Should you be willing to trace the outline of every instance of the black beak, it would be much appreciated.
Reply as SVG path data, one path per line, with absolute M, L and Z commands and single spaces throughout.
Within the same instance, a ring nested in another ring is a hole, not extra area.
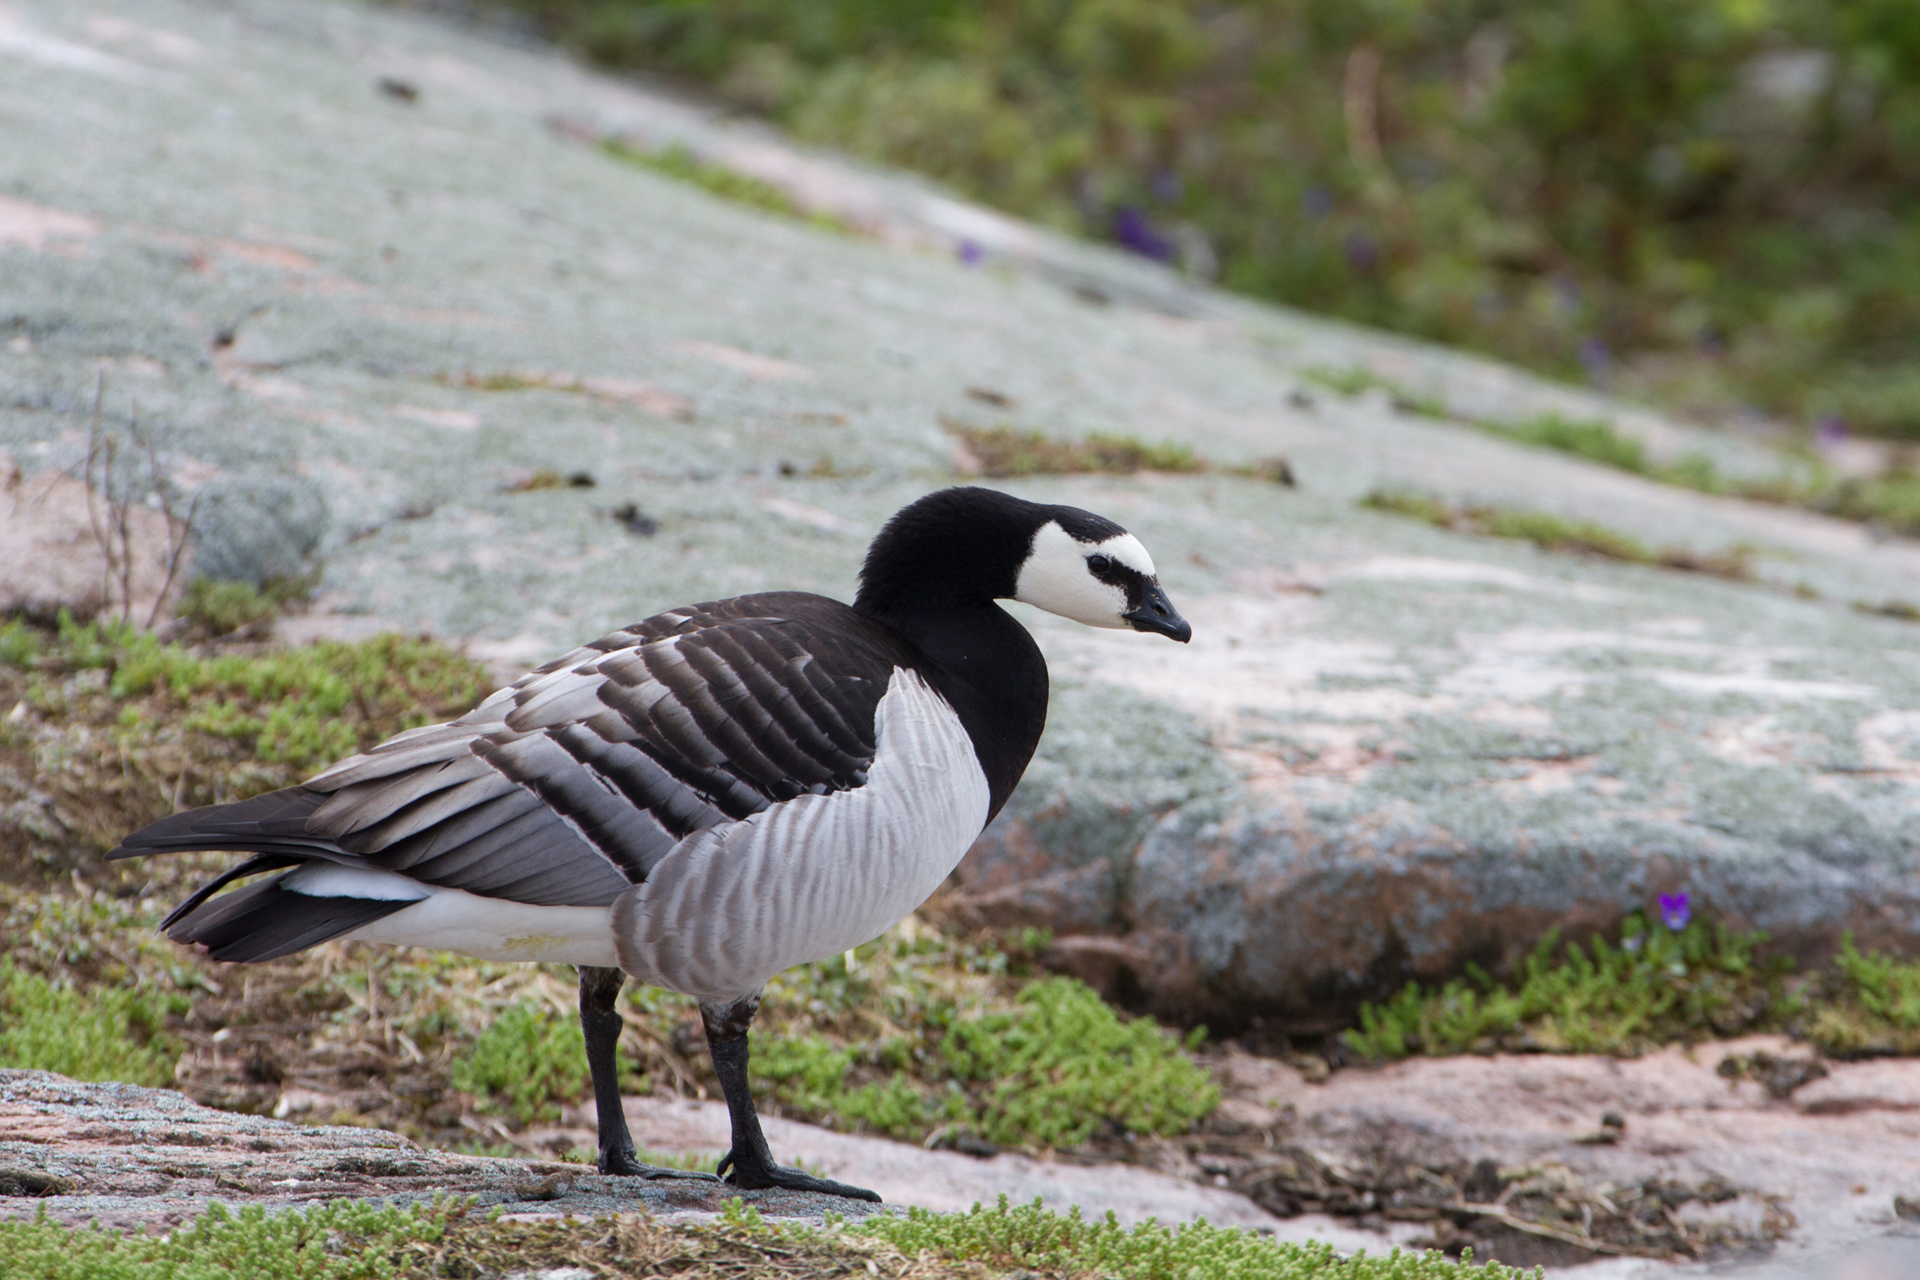
M 1157 583 L 1149 582 L 1139 605 L 1122 615 L 1135 630 L 1163 635 L 1182 643 L 1190 642 L 1193 629 L 1173 606 L 1163 590 Z

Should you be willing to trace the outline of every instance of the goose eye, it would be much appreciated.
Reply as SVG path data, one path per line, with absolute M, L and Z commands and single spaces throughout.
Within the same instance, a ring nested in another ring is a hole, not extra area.
M 1096 575 L 1104 573 L 1112 567 L 1112 562 L 1110 558 L 1104 555 L 1095 555 L 1088 558 L 1088 568 Z

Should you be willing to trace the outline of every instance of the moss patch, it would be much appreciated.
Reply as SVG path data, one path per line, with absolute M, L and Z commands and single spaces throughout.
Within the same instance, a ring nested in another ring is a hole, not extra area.
M 1629 563 L 1671 568 L 1739 580 L 1751 579 L 1750 551 L 1741 546 L 1717 553 L 1702 553 L 1679 547 L 1653 549 L 1629 535 L 1595 523 L 1571 520 L 1552 513 L 1482 504 L 1455 505 L 1426 494 L 1396 490 L 1375 490 L 1361 500 L 1361 507 L 1408 517 L 1451 530 L 1531 542 L 1544 550 L 1588 554 Z
M 559 1102 L 578 1099 L 590 1075 L 578 1019 L 530 1001 L 520 1001 L 504 1009 L 479 1036 L 468 1052 L 455 1059 L 450 1077 L 454 1087 L 488 1099 L 523 1125 L 560 1119 Z
M 1248 1232 L 1199 1224 L 1171 1229 L 1149 1223 L 1130 1229 L 1023 1205 L 944 1215 L 915 1210 L 905 1219 L 878 1215 L 853 1225 L 773 1226 L 735 1199 L 714 1225 L 664 1224 L 631 1214 L 588 1220 L 502 1221 L 450 1203 L 402 1208 L 340 1202 L 301 1212 L 267 1214 L 253 1207 L 234 1214 L 217 1205 L 191 1224 L 163 1235 L 125 1235 L 95 1227 L 75 1230 L 48 1220 L 0 1223 L 0 1273 L 35 1280 L 188 1280 L 227 1275 L 270 1276 L 292 1280 L 397 1280 L 538 1273 L 574 1267 L 589 1275 L 740 1276 L 810 1280 L 861 1274 L 897 1280 L 955 1277 L 1104 1275 L 1134 1280 L 1166 1280 L 1190 1276 L 1231 1276 L 1244 1280 L 1451 1280 L 1468 1274 L 1467 1266 L 1433 1254 L 1337 1257 L 1330 1246 L 1281 1244 Z M 1471 1274 L 1501 1280 L 1527 1274 L 1494 1264 Z
M 606 139 L 601 144 L 603 151 L 619 160 L 698 187 L 720 198 L 840 234 L 852 234 L 855 229 L 842 219 L 829 214 L 805 211 L 783 188 L 704 159 L 680 143 L 656 150 L 637 149 L 618 139 Z
M 81 625 L 64 618 L 54 630 L 13 622 L 0 629 L 0 706 L 19 709 L 0 725 L 0 808 L 8 808 L 8 821 L 0 824 L 0 862 L 11 874 L 63 874 L 82 864 L 103 884 L 178 875 L 179 859 L 108 868 L 97 859 L 125 833 L 180 808 L 232 800 L 284 786 L 400 730 L 457 715 L 483 697 L 492 684 L 481 667 L 443 644 L 419 637 L 385 635 L 358 642 L 322 641 L 295 648 L 277 648 L 232 641 L 187 645 L 107 621 Z
M 177 993 L 160 994 L 140 987 L 113 987 L 84 991 L 70 984 L 57 985 L 42 975 L 17 968 L 10 959 L 0 959 L 0 1067 L 45 1070 L 88 1081 L 122 1081 L 151 1086 L 171 1084 L 181 1042 L 161 1030 L 167 1015 L 185 1012 L 189 1002 Z
M 776 1095 L 798 1115 L 856 1125 L 903 1139 L 921 1140 L 940 1128 L 977 1135 L 994 1144 L 1037 1148 L 1078 1147 L 1106 1124 L 1131 1133 L 1168 1135 L 1186 1131 L 1212 1111 L 1221 1095 L 1207 1074 L 1184 1050 L 1196 1048 L 1203 1031 L 1189 1036 L 1185 1046 L 1148 1020 L 1121 1021 L 1086 985 L 1069 978 L 1049 978 L 1025 986 L 1010 1008 L 956 1011 L 944 1035 L 935 1036 L 939 1019 L 870 1047 L 838 1046 L 821 1034 L 768 1039 L 757 1055 L 758 1074 L 776 1081 Z M 888 1072 L 883 1079 L 857 1082 L 862 1062 Z
M 1831 968 L 1796 977 L 1791 960 L 1764 956 L 1765 933 L 1743 934 L 1695 920 L 1674 931 L 1634 913 L 1613 941 L 1596 936 L 1584 948 L 1550 933 L 1506 980 L 1500 982 L 1477 968 L 1435 989 L 1412 983 L 1384 1004 L 1362 1006 L 1359 1027 L 1343 1033 L 1344 1046 L 1364 1060 L 1395 1060 L 1414 1055 L 1535 1051 L 1635 1055 L 1671 1043 L 1696 1043 L 1757 1032 L 1786 1032 L 1835 1057 L 1920 1052 L 1920 965 L 1857 951 L 1849 934 Z
M 1141 472 L 1195 473 L 1208 468 L 1189 446 L 1172 443 L 1146 443 L 1132 437 L 1095 434 L 1078 441 L 1058 440 L 1035 431 L 1006 426 L 978 427 L 949 420 L 943 425 L 965 449 L 980 474 L 993 478 L 1093 473 L 1126 475 Z

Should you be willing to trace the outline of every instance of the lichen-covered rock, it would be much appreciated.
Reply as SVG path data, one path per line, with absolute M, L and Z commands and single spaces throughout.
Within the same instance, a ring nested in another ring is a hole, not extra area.
M 1768 450 L 1482 362 L 1208 291 L 1151 265 L 960 206 L 916 181 L 840 164 L 533 52 L 392 10 L 248 0 L 213 13 L 183 0 L 18 1 L 7 10 L 8 177 L 0 217 L 0 441 L 31 477 L 78 467 L 104 375 L 100 430 L 130 440 L 135 423 L 180 492 L 204 494 L 199 564 L 258 579 L 324 563 L 320 597 L 301 634 L 427 628 L 512 671 L 664 607 L 774 586 L 850 595 L 865 540 L 905 501 L 955 478 L 949 423 L 1173 440 L 1218 465 L 1195 475 L 1028 478 L 1010 488 L 1100 510 L 1139 532 L 1196 631 L 1191 647 L 1031 618 L 1056 672 L 1055 712 L 1029 780 L 962 872 L 954 908 L 988 924 L 1051 927 L 1055 960 L 1176 1017 L 1323 1023 L 1354 997 L 1517 954 L 1551 924 L 1601 927 L 1660 892 L 1689 891 L 1700 914 L 1773 933 L 1810 956 L 1852 927 L 1863 944 L 1911 952 L 1920 933 L 1920 672 L 1902 602 L 1920 601 L 1920 545 L 1803 512 L 1685 491 L 1393 408 L 1392 395 L 1339 396 L 1304 375 L 1363 366 L 1470 417 L 1608 416 L 1664 458 L 1699 450 L 1725 473 L 1764 478 L 1789 464 Z M 1432 527 L 1355 505 L 1379 485 L 1552 512 L 1704 555 L 1751 546 L 1752 581 L 1580 558 Z M 614 132 L 644 147 L 682 141 L 861 229 L 844 235 L 717 198 L 590 145 Z M 1299 489 L 1229 472 L 1284 453 Z
M 30 1217 L 43 1212 L 60 1222 L 100 1222 L 121 1229 L 169 1226 L 193 1218 L 215 1202 L 284 1208 L 349 1197 L 409 1202 L 453 1195 L 515 1213 L 718 1212 L 731 1197 L 744 1196 L 769 1216 L 819 1219 L 828 1211 L 858 1216 L 872 1207 L 832 1197 L 786 1191 L 742 1192 L 710 1178 L 606 1178 L 581 1165 L 464 1156 L 427 1150 L 384 1130 L 310 1126 L 202 1107 L 177 1093 L 128 1085 L 81 1083 L 47 1072 L 0 1070 L 0 1217 Z

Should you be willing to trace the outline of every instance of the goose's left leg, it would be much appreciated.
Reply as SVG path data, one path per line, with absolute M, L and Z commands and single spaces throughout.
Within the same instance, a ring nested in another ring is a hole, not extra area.
M 727 1004 L 701 1003 L 702 1018 L 712 1058 L 729 1110 L 733 1145 L 717 1170 L 731 1183 L 744 1189 L 786 1188 L 879 1202 L 881 1198 L 872 1191 L 814 1177 L 796 1169 L 776 1166 L 755 1111 L 748 1080 L 748 1029 L 761 1001 L 758 993 Z
M 595 1097 L 598 1126 L 598 1171 L 603 1174 L 654 1178 L 675 1177 L 706 1179 L 709 1175 L 640 1164 L 626 1119 L 619 1089 L 616 1050 L 624 1024 L 616 1002 L 627 975 L 618 968 L 580 966 L 580 1014 Z

